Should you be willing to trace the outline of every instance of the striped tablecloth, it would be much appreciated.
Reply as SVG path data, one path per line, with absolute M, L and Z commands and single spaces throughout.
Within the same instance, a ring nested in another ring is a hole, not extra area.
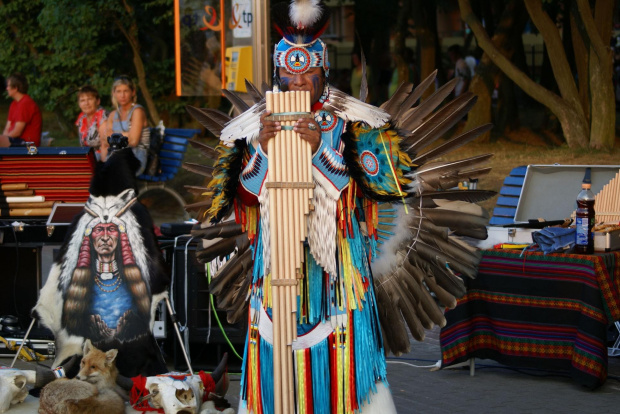
M 443 367 L 465 361 L 472 357 L 495 360 L 505 365 L 565 371 L 577 382 L 592 389 L 604 383 L 607 377 L 607 329 L 610 322 L 620 319 L 620 253 L 614 252 L 597 255 L 552 254 L 546 256 L 537 252 L 528 253 L 487 250 L 483 254 L 477 279 L 468 281 L 468 293 L 458 301 L 457 307 L 446 312 L 447 325 L 440 332 Z

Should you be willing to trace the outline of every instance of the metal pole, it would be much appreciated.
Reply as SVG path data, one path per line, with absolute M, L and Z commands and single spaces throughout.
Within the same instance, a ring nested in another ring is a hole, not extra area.
M 29 327 L 27 331 L 13 360 L 9 368 L 13 368 L 14 365 L 23 348 L 24 344 L 25 343 L 34 324 L 36 319 L 34 318 L 33 318 Z
M 191 375 L 194 375 L 189 359 L 188 355 L 185 348 L 183 340 L 181 336 L 179 328 L 178 328 L 176 315 L 173 311 L 168 296 L 166 295 L 165 299 L 168 311 L 178 339 L 182 351 L 189 371 Z

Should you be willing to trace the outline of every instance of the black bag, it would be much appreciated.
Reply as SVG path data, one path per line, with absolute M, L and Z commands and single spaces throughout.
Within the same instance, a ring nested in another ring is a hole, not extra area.
M 163 143 L 163 137 L 159 128 L 150 128 L 150 143 L 148 151 L 148 156 L 144 174 L 152 176 L 156 176 L 161 172 L 159 160 L 159 152 Z

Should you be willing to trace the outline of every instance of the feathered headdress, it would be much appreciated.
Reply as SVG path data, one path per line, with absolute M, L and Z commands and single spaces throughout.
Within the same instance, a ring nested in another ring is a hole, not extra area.
M 304 73 L 312 67 L 322 67 L 328 74 L 329 66 L 326 46 L 319 38 L 329 24 L 329 10 L 322 0 L 294 0 L 289 5 L 282 3 L 274 5 L 272 9 L 272 23 L 279 34 L 283 36 L 282 40 L 276 44 L 274 52 L 274 68 L 283 67 L 290 73 L 297 74 Z

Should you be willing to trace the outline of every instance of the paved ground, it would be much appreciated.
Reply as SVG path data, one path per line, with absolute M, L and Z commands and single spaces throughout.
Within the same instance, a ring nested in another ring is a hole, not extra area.
M 398 358 L 389 358 L 388 377 L 399 414 L 416 413 L 560 413 L 564 414 L 577 413 L 620 413 L 620 357 L 610 358 L 608 370 L 609 376 L 607 382 L 597 390 L 591 391 L 577 384 L 569 378 L 538 370 L 521 370 L 504 367 L 490 360 L 476 360 L 475 376 L 470 376 L 469 366 L 434 371 L 430 369 L 441 357 L 439 342 L 439 329 L 428 332 L 424 343 L 413 342 L 411 353 Z M 26 403 L 8 410 L 10 414 L 36 413 L 39 401 L 30 395 Z M 239 375 L 233 375 L 228 398 L 233 405 L 238 403 Z M 11 359 L 0 359 L 0 365 L 10 365 Z M 137 413 L 129 408 L 126 413 Z

